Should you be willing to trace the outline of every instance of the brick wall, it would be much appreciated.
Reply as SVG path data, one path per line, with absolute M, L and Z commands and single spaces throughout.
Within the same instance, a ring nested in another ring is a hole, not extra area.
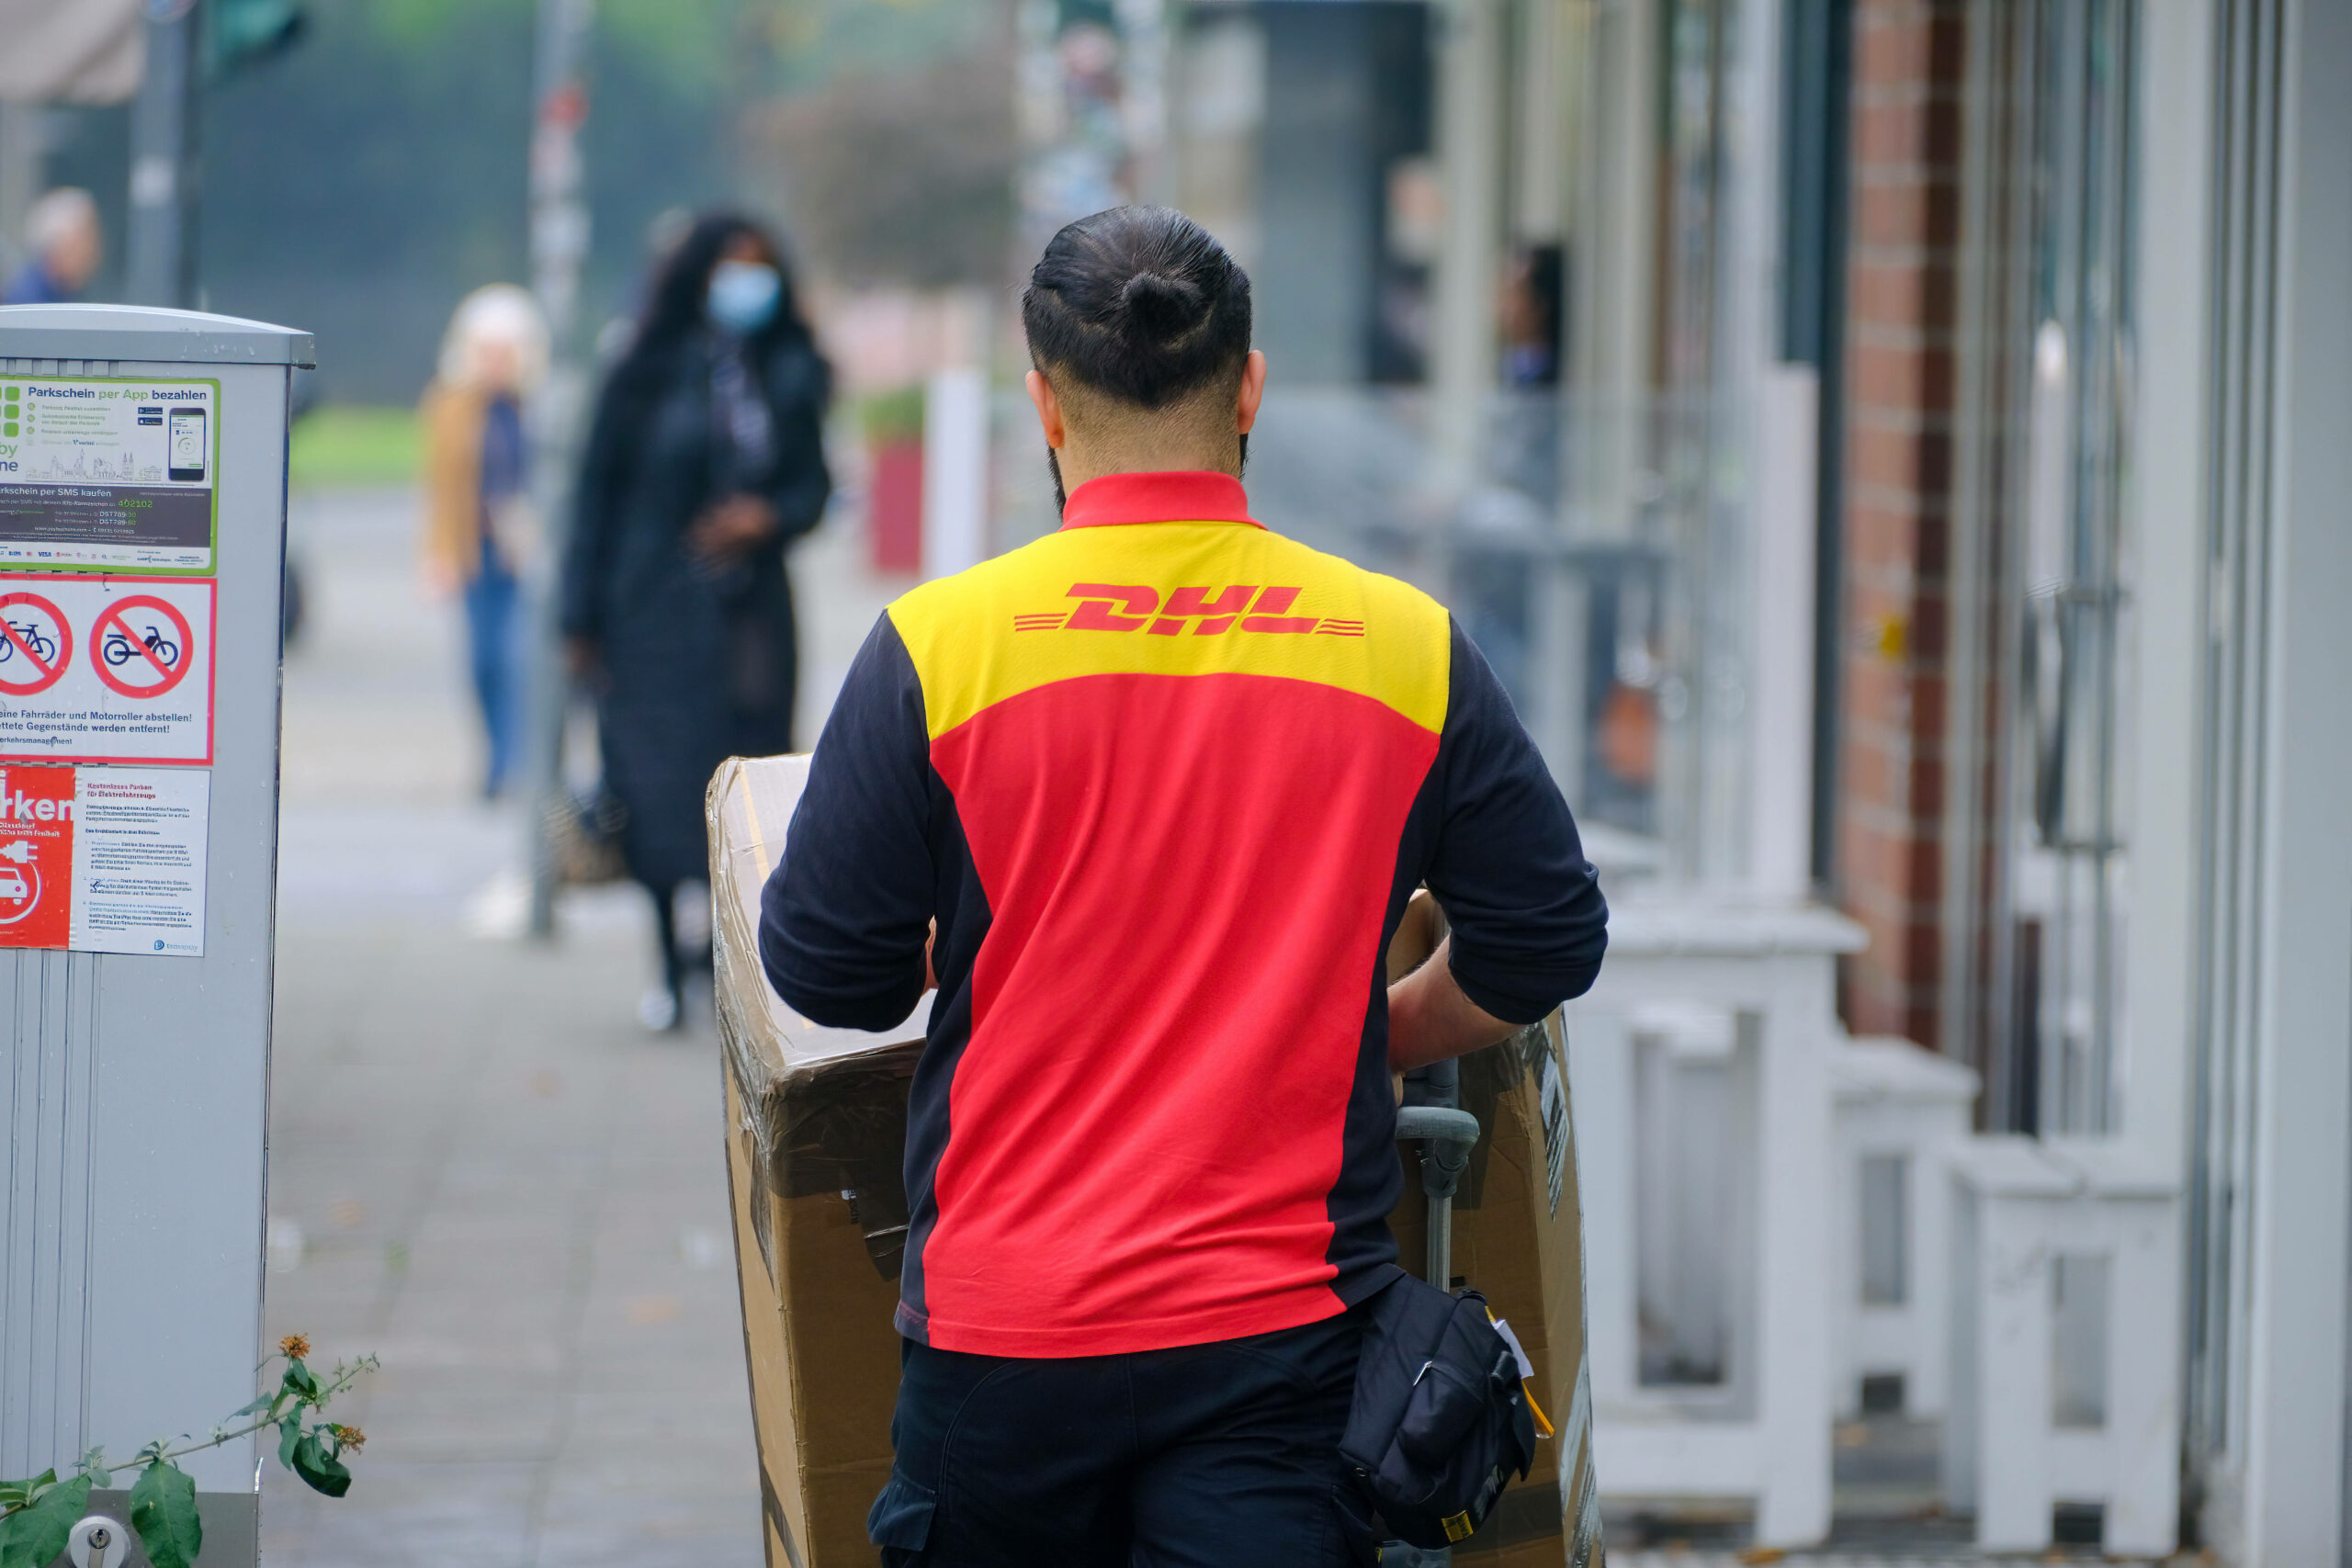
M 1844 659 L 1840 722 L 1837 882 L 1841 903 L 1870 931 L 1870 948 L 1847 963 L 1842 1010 L 1856 1032 L 1900 1033 L 1930 1047 L 1939 1044 L 1938 1021 L 1951 434 L 1964 29 L 1962 0 L 1856 0 L 1847 363 Z

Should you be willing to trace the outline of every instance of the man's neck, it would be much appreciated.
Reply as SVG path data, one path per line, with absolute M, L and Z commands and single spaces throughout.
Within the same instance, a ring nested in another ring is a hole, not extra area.
M 1242 468 L 1238 447 L 1220 453 L 1177 450 L 1101 453 L 1076 452 L 1067 446 L 1056 454 L 1064 486 L 1072 491 L 1092 479 L 1127 473 L 1216 472 L 1239 479 Z

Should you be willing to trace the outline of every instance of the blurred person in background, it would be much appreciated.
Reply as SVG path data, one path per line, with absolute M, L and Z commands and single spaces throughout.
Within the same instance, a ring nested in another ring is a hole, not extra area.
M 534 297 L 519 287 L 501 283 L 477 289 L 459 303 L 445 336 L 435 377 L 420 405 L 424 452 L 424 566 L 428 584 L 440 593 L 462 595 L 471 676 L 486 741 L 484 798 L 498 798 L 511 780 L 518 753 L 526 696 L 520 618 L 520 577 L 535 545 L 536 528 L 528 496 L 529 453 L 522 406 L 545 376 L 548 349 L 547 328 Z
M 662 981 L 639 1007 L 647 1027 L 670 1030 L 683 1023 L 684 976 L 708 959 L 707 942 L 682 944 L 678 891 L 708 876 L 703 795 L 711 774 L 729 755 L 763 756 L 790 750 L 797 681 L 796 638 L 785 547 L 820 521 L 831 489 L 820 439 L 831 374 L 798 310 L 781 247 L 755 223 L 732 213 L 700 217 L 669 253 L 650 291 L 633 340 L 603 385 L 583 456 L 574 522 L 561 574 L 560 615 L 571 667 L 597 694 L 605 790 L 623 809 L 622 857 L 655 904 Z
M 1565 299 L 1563 253 L 1557 244 L 1522 246 L 1510 257 L 1496 298 L 1501 378 L 1510 393 L 1495 400 L 1487 423 L 1480 483 L 1462 502 L 1452 567 L 1451 603 L 1521 713 L 1537 711 L 1533 677 L 1537 606 L 1533 562 L 1558 503 L 1560 414 L 1557 400 Z
M 61 187 L 50 190 L 34 201 L 28 212 L 26 234 L 28 259 L 0 294 L 0 305 L 69 303 L 77 300 L 103 259 L 103 236 L 97 206 L 88 191 L 76 187 Z
M 1514 387 L 1554 387 L 1559 384 L 1566 299 L 1565 256 L 1561 245 L 1544 243 L 1521 248 L 1512 257 L 1505 277 L 1500 304 L 1504 379 Z

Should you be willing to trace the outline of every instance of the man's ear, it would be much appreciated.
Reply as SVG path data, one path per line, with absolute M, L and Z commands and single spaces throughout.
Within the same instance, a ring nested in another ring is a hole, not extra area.
M 1261 351 L 1251 350 L 1246 357 L 1237 400 L 1237 432 L 1244 435 L 1250 434 L 1254 424 L 1262 399 L 1267 375 L 1267 361 Z
M 1062 410 L 1051 384 L 1039 371 L 1033 368 L 1025 375 L 1024 385 L 1036 411 L 1046 444 L 1050 449 L 1059 450 L 1066 445 L 1067 434 Z

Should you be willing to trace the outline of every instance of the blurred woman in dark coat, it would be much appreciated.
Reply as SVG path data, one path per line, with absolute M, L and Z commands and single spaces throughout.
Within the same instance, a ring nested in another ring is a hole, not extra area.
M 793 608 L 785 563 L 786 545 L 820 521 L 831 490 L 820 438 L 831 376 L 797 308 L 780 248 L 751 220 L 726 213 L 703 217 L 673 250 L 653 286 L 633 341 L 603 386 L 590 433 L 561 581 L 561 619 L 573 667 L 597 692 L 605 785 L 627 811 L 621 841 L 627 865 L 653 898 L 659 925 L 662 985 L 640 1009 L 649 1027 L 677 1027 L 686 970 L 707 956 L 681 952 L 675 909 L 680 885 L 707 878 L 703 792 L 716 767 L 729 755 L 768 755 L 790 750 L 797 675 Z

